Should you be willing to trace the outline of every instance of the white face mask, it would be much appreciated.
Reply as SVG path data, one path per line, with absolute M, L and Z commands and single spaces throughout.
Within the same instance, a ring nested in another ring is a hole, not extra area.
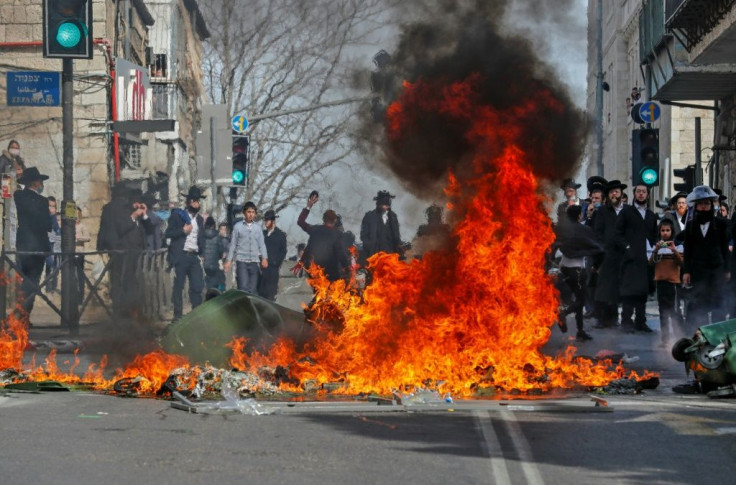
M 20 149 L 16 148 L 11 148 L 10 150 L 9 148 L 9 152 L 12 156 L 16 157 L 20 155 Z

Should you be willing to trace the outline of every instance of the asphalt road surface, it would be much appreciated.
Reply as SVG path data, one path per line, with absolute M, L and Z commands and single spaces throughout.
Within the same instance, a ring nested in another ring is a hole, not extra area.
M 736 404 L 734 400 L 711 400 L 704 396 L 684 396 L 661 392 L 640 396 L 609 397 L 607 409 L 595 406 L 588 396 L 559 401 L 484 401 L 420 407 L 378 406 L 372 403 L 274 404 L 278 415 L 203 415 L 172 408 L 169 401 L 118 397 L 84 392 L 44 393 L 0 393 L 0 419 L 3 431 L 0 478 L 2 484 L 119 484 L 142 483 L 171 484 L 378 484 L 493 484 L 734 483 L 733 458 L 736 454 Z

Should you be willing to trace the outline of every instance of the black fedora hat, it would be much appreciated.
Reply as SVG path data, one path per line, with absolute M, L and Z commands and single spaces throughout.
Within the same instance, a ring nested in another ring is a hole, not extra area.
M 149 208 L 154 206 L 155 204 L 159 202 L 158 200 L 153 193 L 149 192 L 147 192 L 143 194 L 142 200 Z
M 382 191 L 378 191 L 377 196 L 372 200 L 377 201 L 386 200 L 390 202 L 390 198 L 391 199 L 395 198 L 395 195 L 390 194 L 389 192 L 385 190 L 380 190 Z
M 570 188 L 577 190 L 577 189 L 581 187 L 581 184 L 576 183 L 573 178 L 567 178 L 562 181 L 561 189 L 566 190 Z
M 610 180 L 606 185 L 605 189 L 606 193 L 607 193 L 612 190 L 617 188 L 622 190 L 622 191 L 628 187 L 627 185 L 620 182 L 620 180 Z
M 604 177 L 598 176 L 592 176 L 587 179 L 587 188 L 590 193 L 595 189 L 599 189 L 605 191 L 608 181 Z
M 202 193 L 201 189 L 199 187 L 195 186 L 191 186 L 188 191 L 188 193 L 183 193 L 179 194 L 190 200 L 195 200 L 203 199 L 207 198 Z
M 677 192 L 676 194 L 672 195 L 670 199 L 669 200 L 670 205 L 674 205 L 676 201 L 680 198 L 687 198 L 688 193 L 684 192 L 680 191 L 682 192 Z
M 264 215 L 264 220 L 274 220 L 278 217 L 274 211 L 272 210 L 267 210 Z
M 49 176 L 40 173 L 36 167 L 29 167 L 24 169 L 22 175 L 18 179 L 18 183 L 26 185 L 30 182 L 37 180 L 45 180 L 49 179 Z

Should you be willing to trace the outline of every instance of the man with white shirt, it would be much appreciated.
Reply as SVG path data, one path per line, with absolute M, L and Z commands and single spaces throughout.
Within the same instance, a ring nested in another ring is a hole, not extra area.
M 648 333 L 653 332 L 646 324 L 645 307 L 648 295 L 653 289 L 653 275 L 648 264 L 649 255 L 657 239 L 657 216 L 648 208 L 649 186 L 639 184 L 634 187 L 632 205 L 624 205 L 616 221 L 616 232 L 617 244 L 622 256 L 621 263 L 619 296 L 622 304 L 621 321 L 621 327 L 624 332 L 631 333 L 638 331 Z
M 243 210 L 244 219 L 236 223 L 233 228 L 228 254 L 224 267 L 226 274 L 230 271 L 232 261 L 236 261 L 236 282 L 238 289 L 245 291 L 252 294 L 257 294 L 257 290 L 260 268 L 266 269 L 269 265 L 268 260 L 268 254 L 263 233 L 260 226 L 255 221 L 257 209 L 254 203 L 250 201 L 244 205 Z
M 708 313 L 712 314 L 710 322 L 717 322 L 725 319 L 722 290 L 730 279 L 730 261 L 731 255 L 728 249 L 729 234 L 726 220 L 715 217 L 714 203 L 719 197 L 710 187 L 703 185 L 695 187 L 687 197 L 687 204 L 694 209 L 692 219 L 687 222 L 684 232 L 684 256 L 682 281 L 684 286 L 692 286 L 691 294 L 687 305 L 687 324 L 693 331 L 695 327 L 708 324 Z
M 173 209 L 168 220 L 168 225 L 164 237 L 170 239 L 169 250 L 169 261 L 175 272 L 172 294 L 172 299 L 175 320 L 182 316 L 183 306 L 183 289 L 186 281 L 189 280 L 189 299 L 193 309 L 202 303 L 204 284 L 204 278 L 200 257 L 203 253 L 205 245 L 204 230 L 204 220 L 198 213 L 200 209 L 200 200 L 205 198 L 198 187 L 192 185 L 187 194 L 180 194 L 186 198 L 186 209 Z
M 686 199 L 688 194 L 684 192 L 679 192 L 671 197 L 670 201 L 671 211 L 666 213 L 662 218 L 671 220 L 673 223 L 673 236 L 679 239 L 679 234 L 684 230 L 687 219 L 688 207 Z

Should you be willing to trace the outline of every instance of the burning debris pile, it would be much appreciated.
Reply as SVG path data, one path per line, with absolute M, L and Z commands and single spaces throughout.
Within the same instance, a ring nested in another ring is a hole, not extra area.
M 242 395 L 333 390 L 343 394 L 407 395 L 428 389 L 442 396 L 478 397 L 512 393 L 540 394 L 558 389 L 584 389 L 603 386 L 618 378 L 641 380 L 635 372 L 627 372 L 619 362 L 579 358 L 572 347 L 555 358 L 541 353 L 557 317 L 558 295 L 545 270 L 545 257 L 555 236 L 544 206 L 543 181 L 568 176 L 579 159 L 585 128 L 584 118 L 525 41 L 499 35 L 499 2 L 473 9 L 441 17 L 441 25 L 419 24 L 406 31 L 394 57 L 395 71 L 402 82 L 395 100 L 388 106 L 380 137 L 388 165 L 420 194 L 441 183 L 453 230 L 449 246 L 426 254 L 422 260 L 400 261 L 396 255 L 377 254 L 368 261 L 373 282 L 358 296 L 345 281 L 330 284 L 321 274 L 311 278 L 316 298 L 311 309 L 314 330 L 309 340 L 298 344 L 284 336 L 265 348 L 249 348 L 238 338 L 227 345 L 232 348 L 231 371 L 191 365 L 185 358 L 158 351 L 141 356 L 107 380 L 103 377 L 104 363 L 89 369 L 82 379 L 100 389 L 118 388 L 123 395 L 155 395 L 161 392 L 203 397 L 227 383 Z M 12 323 L 0 342 L 4 355 L 0 368 L 20 368 L 26 335 Z M 45 369 L 24 374 L 24 378 L 71 379 L 71 373 L 61 375 L 48 359 Z M 451 24 L 461 28 L 449 33 Z

